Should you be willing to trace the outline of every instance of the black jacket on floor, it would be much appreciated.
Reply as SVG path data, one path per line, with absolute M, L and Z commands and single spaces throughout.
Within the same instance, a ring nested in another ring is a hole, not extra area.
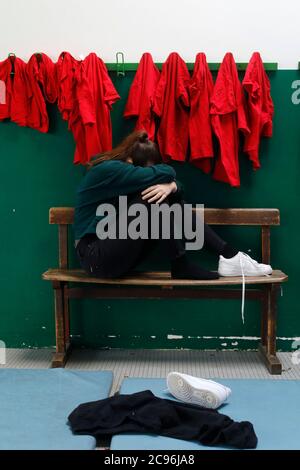
M 127 395 L 121 394 L 101 400 L 81 404 L 69 415 L 68 419 L 73 432 L 79 434 L 87 434 L 97 437 L 103 435 L 112 435 L 124 432 L 143 433 L 149 433 L 187 440 L 195 440 L 207 446 L 223 445 L 240 448 L 255 448 L 257 444 L 257 438 L 251 423 L 246 421 L 236 422 L 227 416 L 222 414 L 217 411 L 193 405 L 156 397 L 149 389 L 141 392 Z

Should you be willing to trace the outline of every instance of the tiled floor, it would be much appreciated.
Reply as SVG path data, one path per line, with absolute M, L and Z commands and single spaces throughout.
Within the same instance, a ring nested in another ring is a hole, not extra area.
M 208 351 L 186 350 L 130 350 L 113 349 L 109 350 L 73 350 L 66 367 L 70 369 L 101 370 L 112 370 L 114 374 L 114 381 L 111 394 L 117 391 L 124 377 L 165 377 L 170 370 L 184 372 L 196 376 L 210 378 L 246 378 L 275 379 L 279 380 L 286 379 L 300 379 L 300 364 L 292 363 L 292 353 L 277 353 L 283 364 L 283 372 L 281 376 L 269 374 L 262 361 L 259 353 L 251 351 Z M 51 364 L 52 349 L 6 349 L 6 364 L 0 367 L 19 368 L 48 368 Z

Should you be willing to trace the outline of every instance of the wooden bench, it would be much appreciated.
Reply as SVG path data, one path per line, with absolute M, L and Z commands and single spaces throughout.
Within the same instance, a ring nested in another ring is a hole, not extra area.
M 74 208 L 62 208 L 51 208 L 49 214 L 49 224 L 58 224 L 59 236 L 59 267 L 47 271 L 41 276 L 46 280 L 52 281 L 55 303 L 56 345 L 56 351 L 53 358 L 52 367 L 64 367 L 70 348 L 70 326 L 69 299 L 81 298 L 120 299 L 134 299 L 138 298 L 151 299 L 176 298 L 185 299 L 206 298 L 229 299 L 240 299 L 242 277 L 222 277 L 217 280 L 172 280 L 169 272 L 147 272 L 141 273 L 117 280 L 95 278 L 88 275 L 81 269 L 68 269 L 68 226 L 73 223 Z M 275 374 L 281 374 L 282 366 L 276 354 L 276 325 L 277 295 L 282 283 L 289 279 L 282 271 L 274 270 L 272 275 L 259 277 L 246 277 L 246 285 L 255 285 L 256 288 L 246 289 L 246 299 L 261 300 L 261 340 L 259 349 L 270 373 Z M 270 264 L 270 226 L 280 225 L 280 215 L 278 209 L 205 209 L 205 222 L 212 225 L 218 225 L 261 226 L 262 262 Z

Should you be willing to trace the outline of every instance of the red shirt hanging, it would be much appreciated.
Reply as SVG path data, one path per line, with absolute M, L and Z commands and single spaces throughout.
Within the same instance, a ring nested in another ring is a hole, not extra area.
M 89 89 L 88 94 L 85 86 L 77 88 L 77 98 L 80 104 L 79 106 L 82 118 L 85 125 L 85 133 L 87 156 L 88 161 L 93 156 L 97 154 L 112 149 L 112 129 L 110 113 L 112 106 L 120 97 L 115 88 L 109 75 L 106 67 L 103 61 L 94 53 L 90 53 L 83 61 L 85 75 Z M 89 123 L 91 115 L 95 115 L 96 124 L 91 126 Z M 83 162 L 79 153 L 75 158 L 75 163 Z M 90 109 L 90 100 L 92 100 L 93 110 Z
M 157 86 L 154 107 L 154 111 L 160 118 L 160 122 L 157 137 L 160 150 L 164 161 L 172 160 L 185 161 L 188 147 L 188 137 L 189 131 L 188 127 L 189 113 L 189 102 L 188 89 L 190 77 L 186 64 L 177 53 L 173 52 L 169 56 L 162 68 L 162 72 Z
M 11 76 L 12 68 L 12 63 L 10 58 L 8 58 L 0 63 L 0 72 L 1 90 L 0 113 L 0 120 L 2 120 L 10 118 L 10 107 L 12 92 L 12 74 Z
M 9 119 L 22 127 L 27 125 L 29 92 L 29 87 L 26 69 L 26 63 L 21 59 L 11 55 L 8 59 L 0 63 L 0 79 L 2 82 L 2 95 L 0 102 L 0 120 Z
M 48 132 L 49 126 L 49 120 L 46 105 L 46 100 L 51 103 L 55 102 L 57 98 L 57 92 L 55 72 L 55 66 L 51 59 L 44 53 L 39 53 L 37 54 L 33 54 L 27 65 L 27 72 L 29 83 L 30 92 L 29 101 L 29 113 L 27 121 L 27 125 L 42 132 Z
M 84 123 L 95 126 L 96 121 L 90 89 L 87 81 L 82 60 L 76 60 L 72 55 L 67 52 L 60 53 L 60 55 L 56 64 L 56 73 L 58 96 L 58 107 L 64 120 L 68 121 L 68 129 L 72 132 L 76 145 L 74 159 L 76 163 L 88 161 L 86 147 Z M 86 103 L 81 107 L 82 102 Z
M 274 107 L 270 92 L 270 81 L 265 71 L 261 57 L 259 53 L 255 52 L 252 56 L 248 65 L 243 82 L 243 86 L 248 94 L 249 125 L 251 133 L 245 138 L 244 151 L 248 154 L 254 169 L 258 169 L 260 167 L 259 156 L 259 146 L 261 136 L 268 137 L 272 137 L 272 120 L 274 112 Z
M 56 67 L 57 71 L 58 91 L 58 105 L 64 119 L 68 120 L 69 129 L 72 131 L 76 145 L 74 159 L 74 163 L 79 163 L 86 164 L 92 156 L 111 149 L 112 145 L 112 134 L 110 112 L 112 105 L 119 97 L 108 74 L 106 67 L 102 60 L 94 53 L 89 54 L 83 61 L 78 61 L 72 57 L 69 53 L 65 52 L 60 56 Z
M 239 80 L 236 66 L 232 53 L 227 53 L 224 58 L 219 70 L 213 93 L 211 100 L 211 107 L 210 111 L 212 118 L 212 124 L 214 132 L 218 138 L 220 149 L 220 154 L 216 162 L 213 176 L 216 180 L 228 183 L 232 186 L 240 186 L 238 151 L 239 153 L 239 141 L 238 130 L 246 134 L 250 133 L 247 123 L 245 111 L 245 102 L 243 94 L 242 86 Z
M 28 81 L 27 70 L 27 64 L 23 60 L 16 57 L 13 61 L 14 73 L 12 83 L 12 90 L 10 108 L 10 120 L 21 126 L 28 126 L 29 106 L 30 86 Z
M 72 111 L 74 107 L 74 103 L 76 99 L 75 74 L 78 67 L 81 61 L 76 60 L 72 55 L 67 52 L 62 52 L 59 57 L 57 63 L 55 64 L 57 85 L 58 101 L 58 108 L 61 114 L 63 119 L 68 121 L 70 117 Z
M 208 174 L 211 169 L 211 160 L 213 157 L 213 151 L 212 132 L 210 112 L 209 106 L 214 84 L 212 76 L 207 63 L 205 53 L 199 53 L 196 57 L 193 74 L 189 87 L 190 103 L 189 129 L 190 145 L 190 162 Z
M 73 134 L 76 145 L 74 160 L 75 164 L 79 163 L 86 164 L 90 159 L 90 157 L 100 152 L 100 144 L 97 126 L 96 112 L 90 84 L 88 81 L 84 62 L 80 62 L 77 67 L 74 78 L 75 78 L 75 98 L 72 112 L 71 113 L 69 121 L 69 127 Z M 88 146 L 90 141 L 93 146 L 92 152 Z
M 145 130 L 148 134 L 149 140 L 154 140 L 155 136 L 155 119 L 153 111 L 155 92 L 160 76 L 160 72 L 154 63 L 150 53 L 144 53 L 141 59 L 132 83 L 130 89 L 124 113 L 124 117 L 128 118 L 131 117 L 138 117 L 135 127 L 136 130 Z

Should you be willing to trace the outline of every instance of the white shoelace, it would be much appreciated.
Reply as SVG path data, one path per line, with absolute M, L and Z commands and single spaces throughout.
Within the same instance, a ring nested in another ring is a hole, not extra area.
M 241 309 L 242 319 L 243 325 L 245 322 L 244 312 L 245 300 L 245 285 L 246 287 L 245 278 L 244 269 L 241 255 L 239 255 L 239 258 L 242 275 L 242 300 Z M 247 253 L 241 252 L 240 253 L 247 258 L 250 263 L 256 267 L 260 264 L 255 260 L 252 259 Z M 263 274 L 266 276 L 268 276 L 268 274 Z
M 243 325 L 245 322 L 244 314 L 245 296 L 245 278 L 243 264 L 241 256 L 239 256 L 240 265 L 242 274 L 242 298 L 241 311 Z
M 250 261 L 250 263 L 256 267 L 260 264 L 261 263 L 259 263 L 248 255 L 247 253 L 241 251 L 238 253 L 240 253 Z

